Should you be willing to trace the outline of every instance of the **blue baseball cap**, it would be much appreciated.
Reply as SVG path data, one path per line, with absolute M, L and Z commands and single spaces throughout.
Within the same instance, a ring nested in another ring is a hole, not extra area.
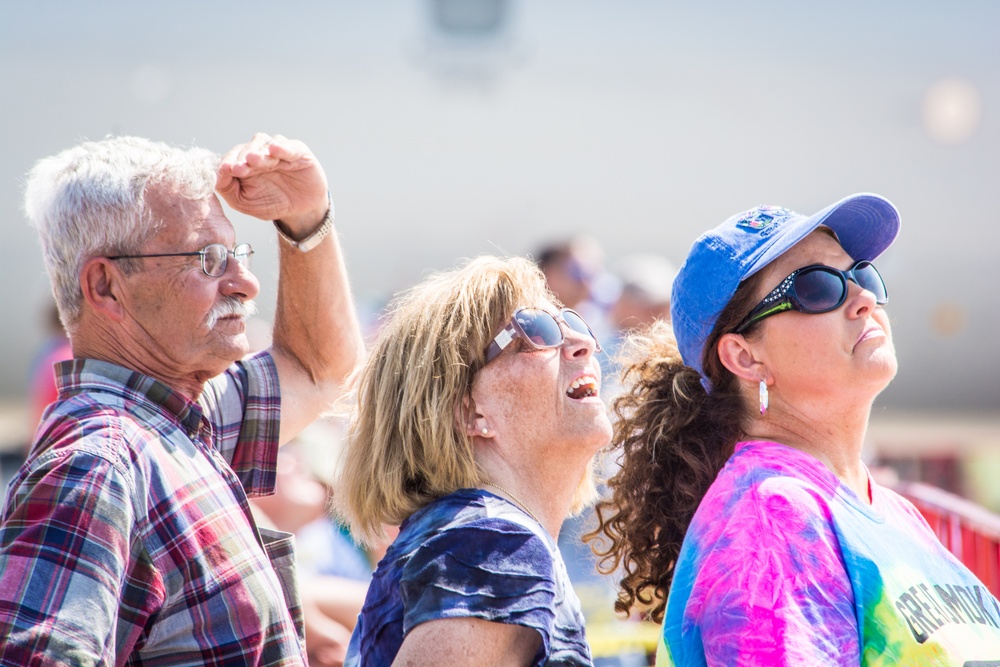
M 863 193 L 849 196 L 808 217 L 781 207 L 762 206 L 734 215 L 696 240 L 673 283 L 671 303 L 672 325 L 683 363 L 701 373 L 703 386 L 709 387 L 702 365 L 705 344 L 720 314 L 736 292 L 741 282 L 762 269 L 823 224 L 833 230 L 846 253 L 855 260 L 873 260 L 889 247 L 898 233 L 900 222 L 898 211 L 892 203 L 879 195 Z

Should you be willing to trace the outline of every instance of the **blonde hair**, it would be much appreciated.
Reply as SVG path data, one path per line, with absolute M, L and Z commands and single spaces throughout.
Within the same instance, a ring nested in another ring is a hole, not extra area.
M 475 375 L 485 364 L 485 351 L 496 332 L 510 319 L 517 308 L 555 300 L 536 265 L 527 259 L 483 256 L 470 261 L 461 268 L 433 275 L 395 299 L 357 382 L 356 408 L 349 426 L 344 464 L 335 487 L 336 509 L 351 525 L 355 536 L 369 543 L 383 538 L 383 525 L 396 525 L 433 500 L 459 489 L 479 486 L 482 478 L 474 459 L 472 439 L 456 423 L 456 412 L 463 401 L 471 401 L 470 390 Z

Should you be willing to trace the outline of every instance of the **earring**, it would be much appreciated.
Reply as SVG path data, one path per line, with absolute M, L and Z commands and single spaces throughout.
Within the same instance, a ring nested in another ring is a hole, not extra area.
M 759 385 L 759 396 L 760 414 L 764 415 L 768 407 L 769 398 L 767 385 L 765 379 L 761 379 Z
M 488 435 L 489 431 L 489 430 L 486 426 L 482 427 L 480 432 L 484 437 Z

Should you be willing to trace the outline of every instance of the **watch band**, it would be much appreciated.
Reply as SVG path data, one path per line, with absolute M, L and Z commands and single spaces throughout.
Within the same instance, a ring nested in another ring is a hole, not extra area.
M 318 228 L 305 238 L 300 241 L 296 241 L 287 235 L 282 228 L 281 224 L 277 220 L 273 221 L 279 235 L 286 243 L 302 252 L 307 252 L 317 246 L 330 234 L 333 229 L 334 219 L 334 208 L 331 196 L 329 199 L 329 208 Z

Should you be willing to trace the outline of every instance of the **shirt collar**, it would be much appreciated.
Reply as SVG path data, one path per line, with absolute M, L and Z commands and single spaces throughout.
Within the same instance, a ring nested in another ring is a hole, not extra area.
M 56 385 L 60 399 L 66 399 L 77 394 L 98 392 L 118 396 L 127 400 L 145 404 L 179 423 L 193 440 L 202 428 L 203 414 L 201 407 L 156 379 L 113 363 L 99 360 L 77 358 L 54 365 Z

